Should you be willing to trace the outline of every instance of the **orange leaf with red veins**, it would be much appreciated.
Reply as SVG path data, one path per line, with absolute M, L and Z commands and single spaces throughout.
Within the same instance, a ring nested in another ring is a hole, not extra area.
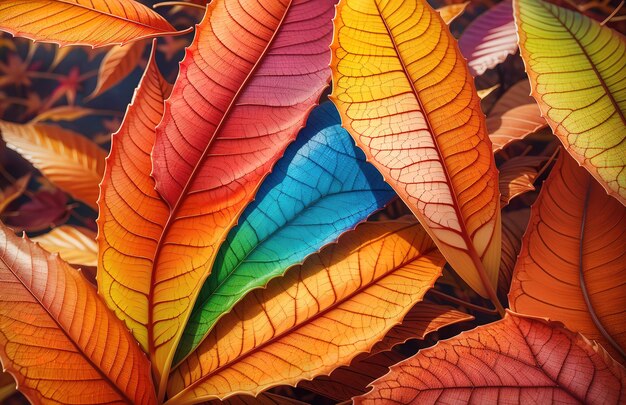
M 109 228 L 98 271 L 107 279 L 99 290 L 117 314 L 129 324 L 150 355 L 162 396 L 173 355 L 200 288 L 207 277 L 220 245 L 244 208 L 252 199 L 262 180 L 297 134 L 330 78 L 329 62 L 334 0 L 310 0 L 242 2 L 235 0 L 217 0 L 210 4 L 181 65 L 178 79 L 166 104 L 163 118 L 156 131 L 152 153 L 152 171 L 158 192 L 164 202 L 146 190 L 152 186 L 141 157 L 141 175 L 126 177 L 123 183 L 110 182 L 119 191 L 127 207 L 107 203 L 111 214 L 101 216 L 101 228 Z M 126 118 L 129 122 L 144 121 L 150 126 L 157 122 L 131 111 Z M 138 187 L 142 190 L 132 199 L 123 194 L 125 189 Z M 122 216 L 113 209 L 130 210 L 130 216 Z M 152 137 L 153 131 L 146 131 L 141 136 Z M 128 299 L 139 304 L 128 307 Z
M 438 13 L 424 0 L 409 1 L 395 0 L 342 0 L 337 9 L 331 66 L 333 71 L 333 100 L 341 113 L 343 124 L 370 160 L 409 207 L 429 233 L 450 264 L 476 292 L 498 304 L 495 292 L 500 258 L 500 220 L 498 174 L 474 83 L 454 38 Z
M 8 32 L 15 36 L 23 37 L 42 42 L 50 42 L 62 45 L 89 45 L 95 47 L 125 43 L 144 38 L 173 34 L 175 30 L 165 19 L 149 8 L 134 0 L 5 0 L 0 3 L 0 30 Z
M 395 221 L 363 223 L 354 230 L 343 235 L 337 243 L 308 258 L 302 265 L 291 268 L 285 276 L 271 280 L 265 289 L 254 290 L 246 295 L 232 311 L 221 318 L 204 341 L 171 374 L 168 386 L 169 404 L 190 404 L 213 398 L 225 399 L 235 393 L 255 394 L 271 387 L 284 384 L 295 385 L 298 381 L 329 373 L 341 365 L 346 365 L 361 352 L 369 351 L 424 295 L 440 275 L 444 260 L 427 234 L 414 218 L 406 217 Z
M 486 121 L 489 136 L 493 144 L 493 151 L 496 152 L 501 150 L 509 144 L 548 126 L 548 124 L 542 116 L 539 107 L 530 95 L 530 85 L 528 80 L 524 80 L 512 86 L 496 103 L 494 107 L 490 112 Z
M 392 367 L 390 373 L 374 382 L 372 391 L 355 399 L 354 404 L 374 404 L 390 402 L 408 404 L 447 403 L 515 403 L 619 404 L 626 402 L 626 370 L 616 362 L 600 347 L 556 324 L 539 319 L 527 318 L 508 312 L 504 319 L 472 330 L 445 341 L 441 341 L 434 347 L 422 350 L 416 355 Z
M 626 260 L 626 208 L 614 198 L 607 195 L 599 183 L 567 154 L 562 153 L 532 208 L 530 223 L 522 243 L 522 250 L 515 269 L 509 299 L 512 309 L 521 313 L 545 317 L 562 322 L 567 327 L 601 343 L 609 352 L 621 361 L 626 361 L 626 273 L 624 264 Z
M 97 404 L 156 404 L 156 397 L 150 374 L 149 362 L 126 328 L 105 305 L 85 278 L 56 255 L 51 255 L 27 239 L 18 237 L 8 228 L 0 224 L 0 296 L 0 359 L 3 365 L 16 379 L 20 390 L 32 403 Z
M 131 44 L 120 46 L 115 46 L 108 51 L 101 63 L 99 69 L 96 87 L 88 98 L 91 99 L 96 97 L 112 87 L 128 76 L 138 65 L 146 47 L 146 41 L 138 41 Z

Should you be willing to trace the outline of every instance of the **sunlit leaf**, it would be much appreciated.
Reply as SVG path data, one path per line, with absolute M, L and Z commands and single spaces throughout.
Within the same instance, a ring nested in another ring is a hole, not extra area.
M 54 184 L 68 193 L 73 197 L 84 202 L 95 209 L 98 196 L 98 186 L 104 171 L 105 152 L 89 139 L 77 133 L 57 126 L 37 123 L 23 125 L 0 121 L 0 132 L 8 147 L 14 150 L 27 160 Z
M 574 11 L 556 6 L 548 2 L 539 0 L 514 0 L 517 27 L 521 52 L 531 83 L 532 93 L 549 125 L 571 155 L 595 177 L 609 193 L 626 205 L 626 103 L 626 77 L 623 73 L 626 67 L 626 37 L 592 19 Z
M 324 103 L 312 112 L 305 127 L 263 183 L 253 202 L 240 217 L 238 226 L 232 230 L 219 251 L 211 274 L 203 286 L 179 346 L 176 363 L 196 347 L 220 317 L 227 312 L 250 290 L 264 286 L 270 279 L 283 274 L 290 266 L 300 263 L 308 256 L 329 243 L 390 201 L 395 194 L 372 165 L 367 163 L 362 152 L 356 148 L 351 137 L 341 126 L 339 115 L 332 103 Z
M 85 278 L 55 255 L 51 255 L 27 239 L 19 238 L 9 229 L 0 224 L 0 277 L 3 287 L 0 291 L 0 358 L 4 367 L 16 377 L 20 391 L 34 403 L 97 404 L 156 404 L 149 363 L 126 328 L 108 309 Z
M 524 193 L 535 190 L 534 183 L 540 173 L 543 166 L 545 165 L 549 158 L 544 156 L 516 156 L 503 163 L 499 168 L 499 181 L 501 197 L 501 207 L 507 206 L 512 199 Z
M 138 65 L 146 47 L 146 41 L 138 41 L 131 44 L 119 46 L 115 46 L 110 49 L 105 56 L 100 65 L 98 73 L 98 78 L 96 86 L 89 98 L 93 98 L 99 95 L 109 89 L 129 75 Z
M 357 354 L 368 350 L 402 319 L 414 304 L 420 301 L 441 273 L 444 260 L 423 228 L 409 217 L 398 221 L 364 223 L 340 238 L 338 243 L 328 246 L 319 254 L 309 257 L 302 265 L 290 269 L 285 276 L 270 281 L 267 288 L 252 291 L 217 323 L 207 338 L 170 376 L 168 391 L 171 405 L 197 403 L 207 399 L 228 397 L 235 392 L 253 395 L 273 386 L 284 384 L 295 385 L 298 381 L 329 373 L 339 366 L 348 364 Z
M 439 342 L 435 347 L 421 350 L 417 355 L 392 367 L 391 372 L 373 383 L 373 390 L 363 396 L 355 398 L 355 404 L 375 404 L 388 402 L 408 404 L 441 403 L 552 403 L 620 404 L 626 401 L 626 371 L 600 347 L 556 324 L 508 313 L 504 319 L 461 334 L 446 341 Z
M 42 42 L 53 42 L 61 45 L 76 44 L 98 46 L 126 43 L 138 39 L 159 36 L 174 32 L 174 28 L 160 15 L 135 0 L 5 0 L 0 3 L 0 30 L 8 32 L 16 36 L 24 37 Z
M 470 2 L 466 1 L 462 3 L 451 4 L 443 6 L 437 9 L 437 11 L 441 16 L 444 22 L 449 25 L 459 16 L 464 12 L 467 6 Z
M 154 371 L 160 381 L 160 398 L 165 394 L 165 381 L 177 345 L 198 293 L 211 268 L 219 247 L 271 168 L 294 138 L 330 78 L 328 45 L 332 35 L 333 0 L 301 0 L 285 3 L 269 0 L 243 5 L 237 0 L 222 0 L 211 3 L 181 66 L 178 79 L 166 104 L 163 120 L 157 129 L 152 156 L 152 171 L 161 200 L 153 200 L 140 191 L 136 198 L 126 198 L 121 184 L 116 184 L 131 214 L 123 217 L 111 210 L 117 205 L 109 204 L 112 216 L 102 216 L 103 227 L 111 229 L 106 239 L 109 246 L 102 255 L 100 270 L 108 279 L 100 290 L 106 300 L 129 325 L 150 354 Z M 143 167 L 137 181 L 143 181 L 150 172 Z M 127 176 L 124 185 L 140 184 Z M 155 186 L 149 183 L 141 183 L 142 189 Z M 236 26 L 247 27 L 247 30 L 230 30 Z M 147 131 L 138 136 L 151 136 L 152 132 Z M 139 303 L 129 307 L 128 300 Z
M 467 60 L 470 71 L 473 76 L 479 76 L 489 69 L 493 68 L 505 60 L 508 56 L 516 53 L 518 48 L 511 0 L 505 0 L 489 8 L 482 14 L 472 21 L 463 32 L 459 39 L 459 46 L 462 53 Z
M 373 0 L 345 0 L 337 8 L 332 64 L 334 85 L 332 98 L 339 108 L 345 126 L 368 157 L 420 220 L 452 266 L 474 290 L 496 302 L 495 295 L 500 254 L 500 217 L 497 172 L 478 97 L 471 77 L 454 39 L 438 14 L 423 0 L 409 1 L 393 0 L 381 2 Z
M 47 251 L 53 253 L 59 253 L 62 259 L 71 264 L 89 266 L 96 266 L 98 253 L 95 239 L 96 234 L 88 229 L 66 225 L 52 229 L 47 233 L 31 239 L 38 243 Z
M 31 177 L 30 173 L 17 179 L 13 183 L 6 186 L 0 189 L 0 213 L 2 213 L 11 203 L 22 195 L 26 189 Z
M 496 152 L 513 142 L 521 139 L 543 128 L 547 127 L 547 123 L 541 115 L 541 112 L 537 104 L 530 95 L 530 86 L 528 80 L 524 80 L 512 86 L 496 103 L 494 107 L 489 114 L 486 121 L 490 138 L 493 144 L 493 151 Z
M 621 361 L 626 361 L 626 324 L 624 320 L 626 313 L 626 272 L 623 267 L 626 257 L 626 207 L 602 191 L 601 186 L 567 154 L 562 154 L 543 187 L 537 202 L 533 205 L 529 229 L 525 234 L 521 253 L 515 269 L 509 298 L 512 308 L 518 312 L 545 317 L 562 322 L 570 329 L 581 333 L 590 339 L 598 340 L 611 354 L 621 353 Z

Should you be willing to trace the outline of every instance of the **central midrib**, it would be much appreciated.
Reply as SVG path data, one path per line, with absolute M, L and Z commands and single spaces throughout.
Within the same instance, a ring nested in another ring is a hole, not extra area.
M 175 204 L 170 207 L 170 213 L 164 226 L 156 248 L 154 256 L 148 302 L 150 306 L 148 313 L 148 343 L 150 355 L 153 359 L 156 353 L 156 348 L 154 342 L 154 321 L 153 317 L 154 301 L 155 274 L 164 242 L 171 226 L 192 182 L 195 177 L 200 166 L 207 154 L 210 147 L 222 128 L 227 118 L 230 114 L 235 106 L 236 102 L 260 65 L 280 30 L 291 7 L 293 0 L 289 0 L 284 13 L 269 41 L 252 68 L 236 92 L 215 129 L 213 134 L 206 144 L 205 148 L 196 163 Z M 217 3 L 213 2 L 207 7 L 217 7 Z M 179 340 L 180 334 L 176 333 L 174 339 Z M 187 319 L 191 311 L 187 310 L 185 315 Z M 193 294 L 199 289 L 196 284 Z M 169 106 L 171 102 L 169 100 L 165 103 Z M 210 261 L 214 260 L 214 254 Z

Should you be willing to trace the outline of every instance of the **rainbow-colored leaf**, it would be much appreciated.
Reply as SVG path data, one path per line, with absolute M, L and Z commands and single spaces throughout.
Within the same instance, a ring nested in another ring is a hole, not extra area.
M 626 370 L 616 362 L 600 347 L 556 324 L 508 313 L 504 319 L 461 334 L 430 348 L 422 350 L 416 355 L 392 367 L 390 373 L 374 382 L 372 391 L 354 399 L 354 404 L 400 403 L 404 404 L 449 403 L 517 403 L 618 404 L 626 402 Z
M 250 290 L 264 286 L 270 279 L 283 274 L 290 267 L 301 262 L 308 256 L 334 240 L 392 199 L 395 194 L 372 165 L 367 163 L 362 152 L 356 148 L 350 136 L 341 126 L 339 115 L 332 103 L 325 103 L 312 111 L 305 127 L 263 183 L 255 198 L 240 217 L 238 226 L 233 228 L 219 251 L 211 273 L 201 290 L 180 343 L 175 361 L 177 363 L 201 342 L 219 318 L 233 307 Z
M 149 362 L 125 327 L 98 297 L 95 290 L 83 276 L 56 255 L 51 255 L 27 239 L 18 237 L 8 228 L 0 224 L 0 354 L 1 363 L 16 379 L 20 390 L 32 403 L 95 404 L 156 404 L 155 390 L 151 379 Z
M 543 0 L 513 0 L 520 48 L 531 84 L 532 93 L 549 125 L 571 155 L 597 179 L 607 192 L 626 204 L 626 73 L 626 37 L 594 20 L 575 11 L 559 7 Z
M 95 47 L 130 42 L 139 39 L 171 34 L 176 31 L 163 17 L 137 1 L 131 0 L 5 0 L 0 3 L 0 30 L 8 32 L 15 36 L 24 37 L 42 42 L 50 42 L 62 45 L 89 45 Z
M 343 124 L 353 136 L 359 146 L 420 220 L 452 266 L 471 287 L 484 297 L 491 297 L 494 303 L 500 255 L 500 219 L 498 177 L 490 141 L 486 132 L 485 121 L 471 76 L 456 43 L 447 26 L 425 0 L 403 1 L 343 0 L 337 8 L 332 64 L 334 85 L 332 98 L 342 115 Z
M 582 333 L 587 338 L 597 340 L 620 361 L 626 361 L 626 284 L 626 273 L 624 264 L 626 259 L 626 208 L 613 198 L 604 193 L 600 185 L 567 154 L 562 154 L 543 187 L 537 202 L 533 205 L 529 227 L 523 239 L 521 252 L 514 271 L 509 299 L 512 309 L 521 313 L 545 317 L 561 322 L 571 330 Z
M 193 353 L 170 375 L 168 404 L 191 404 L 214 398 L 223 399 L 235 393 L 255 394 L 271 387 L 282 384 L 295 385 L 298 381 L 329 373 L 337 367 L 348 364 L 358 353 L 367 351 L 401 320 L 414 304 L 420 301 L 441 273 L 444 260 L 425 230 L 411 217 L 394 221 L 362 223 L 354 231 L 344 234 L 337 243 L 308 258 L 303 265 L 290 269 L 284 277 L 273 279 L 266 288 L 252 291 L 217 323 L 209 335 Z
M 508 56 L 516 53 L 518 48 L 511 0 L 505 0 L 490 8 L 471 22 L 463 32 L 459 39 L 460 50 L 467 60 L 470 71 L 473 76 L 480 76 L 486 71 L 493 68 L 504 61 Z
M 269 171 L 299 131 L 330 78 L 328 45 L 332 35 L 333 0 L 260 1 L 248 4 L 234 0 L 212 1 L 181 66 L 179 76 L 165 107 L 163 118 L 156 131 L 152 153 L 152 174 L 156 182 L 148 178 L 149 171 L 143 166 L 146 156 L 142 156 L 140 174 L 125 177 L 123 182 L 112 181 L 108 187 L 118 188 L 120 202 L 107 202 L 109 213 L 101 215 L 101 227 L 109 227 L 99 269 L 107 280 L 99 289 L 109 304 L 132 328 L 150 355 L 162 398 L 170 364 L 197 295 L 210 271 L 219 247 Z M 145 129 L 157 122 L 158 113 L 152 111 L 149 120 L 137 111 L 126 118 L 130 122 L 124 130 L 134 137 L 152 138 L 153 131 L 135 132 L 128 129 L 139 120 Z M 124 194 L 127 187 L 141 189 L 131 197 Z M 159 110 L 162 97 L 158 94 L 151 100 Z M 158 194 L 148 191 L 155 184 Z M 141 144 L 148 144 L 152 139 L 142 139 Z M 233 32 L 232 27 L 247 27 Z

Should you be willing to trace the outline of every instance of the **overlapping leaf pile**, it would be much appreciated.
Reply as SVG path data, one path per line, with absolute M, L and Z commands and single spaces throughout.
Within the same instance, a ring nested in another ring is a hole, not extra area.
M 356 403 L 584 403 L 617 404 L 626 402 L 626 205 L 626 39 L 619 31 L 624 16 L 596 2 L 564 7 L 542 0 L 516 0 L 482 4 L 443 2 L 436 9 L 424 0 L 229 0 L 166 2 L 156 11 L 135 0 L 1 0 L 0 29 L 19 38 L 0 37 L 0 337 L 0 397 L 20 401 L 16 388 L 32 403 L 111 404 L 292 404 L 352 401 Z M 118 101 L 140 80 L 125 113 Z

